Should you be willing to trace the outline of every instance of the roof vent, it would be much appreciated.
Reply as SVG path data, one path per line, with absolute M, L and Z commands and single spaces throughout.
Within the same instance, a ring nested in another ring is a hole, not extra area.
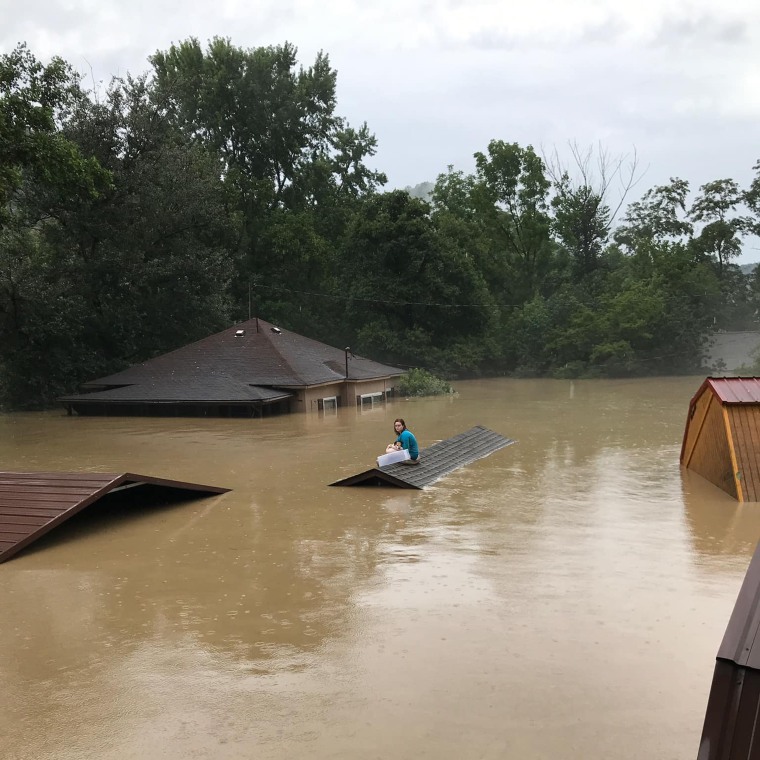
M 238 338 L 244 337 L 245 333 L 245 329 L 239 329 L 235 331 L 235 337 Z
M 281 332 L 280 328 L 273 326 L 270 328 L 272 332 L 276 334 L 280 334 Z

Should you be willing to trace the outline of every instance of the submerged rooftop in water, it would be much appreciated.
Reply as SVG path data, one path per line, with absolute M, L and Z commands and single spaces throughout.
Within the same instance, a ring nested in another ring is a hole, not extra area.
M 197 496 L 226 492 L 230 489 L 125 473 L 0 472 L 0 563 L 4 562 L 45 534 L 83 510 L 108 495 L 128 489 L 136 489 L 135 498 L 149 490 L 166 496 L 177 493 Z
M 482 426 L 476 426 L 453 437 L 436 443 L 420 452 L 419 464 L 411 466 L 401 462 L 382 467 L 376 467 L 329 484 L 333 486 L 383 485 L 419 490 L 457 469 L 516 442 Z

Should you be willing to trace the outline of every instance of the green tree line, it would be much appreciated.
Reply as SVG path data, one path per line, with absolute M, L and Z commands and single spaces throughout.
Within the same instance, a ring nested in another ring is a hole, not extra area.
M 367 124 L 352 125 L 337 113 L 337 73 L 324 53 L 303 67 L 292 44 L 245 49 L 217 37 L 204 46 L 192 38 L 151 56 L 147 73 L 113 79 L 105 92 L 86 91 L 78 74 L 60 57 L 44 64 L 23 43 L 0 57 L 0 405 L 6 408 L 41 408 L 88 380 L 163 353 L 256 314 L 302 334 L 402 367 L 421 367 L 447 377 L 504 374 L 527 376 L 616 376 L 699 371 L 705 339 L 712 330 L 754 328 L 760 295 L 758 275 L 744 276 L 735 262 L 745 236 L 760 233 L 760 161 L 748 189 L 727 178 L 709 182 L 692 192 L 686 180 L 675 178 L 623 207 L 624 192 L 613 199 L 613 187 L 632 188 L 636 165 L 625 179 L 622 160 L 573 148 L 569 165 L 526 146 L 495 139 L 476 158 L 473 174 L 448 169 L 437 178 L 427 199 L 385 188 L 386 174 L 369 167 L 378 143 Z

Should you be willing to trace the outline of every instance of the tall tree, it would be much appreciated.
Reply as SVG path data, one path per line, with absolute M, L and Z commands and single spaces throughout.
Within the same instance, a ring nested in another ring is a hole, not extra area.
M 64 196 L 93 196 L 108 183 L 108 176 L 93 158 L 84 156 L 60 131 L 61 118 L 83 98 L 79 77 L 68 64 L 56 56 L 45 66 L 22 43 L 9 54 L 0 56 L 0 229 L 8 222 L 13 210 L 23 208 L 23 200 L 18 195 L 23 192 L 25 183 L 40 183 Z
M 85 99 L 77 74 L 59 57 L 44 65 L 22 44 L 11 53 L 0 57 L 0 402 L 14 406 L 43 403 L 68 388 L 64 379 L 74 376 L 83 355 L 67 351 L 65 335 L 83 319 L 85 305 L 75 292 L 66 292 L 70 282 L 56 273 L 57 248 L 50 241 L 61 230 L 55 215 L 64 207 L 84 207 L 111 188 L 111 176 L 92 155 L 80 149 L 61 128 L 71 111 Z
M 704 224 L 694 242 L 695 247 L 704 253 L 715 256 L 717 260 L 719 278 L 723 275 L 724 268 L 728 261 L 741 253 L 741 236 L 750 226 L 749 219 L 738 214 L 738 207 L 743 203 L 744 195 L 735 181 L 731 179 L 719 179 L 700 186 L 700 193 L 695 199 L 688 214 L 693 221 Z
M 749 188 L 743 193 L 743 200 L 753 215 L 748 224 L 748 228 L 750 232 L 756 235 L 760 235 L 760 160 L 752 167 L 756 174 L 751 183 Z
M 444 371 L 460 368 L 477 369 L 487 354 L 483 337 L 489 331 L 494 315 L 487 288 L 474 263 L 454 241 L 445 239 L 435 226 L 427 203 L 398 190 L 367 199 L 351 224 L 343 246 L 342 287 L 348 299 L 344 322 L 351 328 L 345 337 L 353 347 L 387 360 Z
M 548 175 L 552 181 L 553 196 L 551 203 L 553 211 L 552 230 L 569 255 L 574 275 L 578 279 L 582 279 L 596 270 L 601 260 L 604 247 L 608 240 L 613 222 L 631 189 L 637 180 L 637 158 L 635 152 L 631 158 L 625 155 L 612 157 L 601 147 L 582 150 L 575 142 L 569 145 L 570 161 L 562 161 L 556 148 L 550 158 L 545 159 Z
M 78 113 L 67 132 L 88 151 L 104 153 L 101 160 L 114 175 L 114 191 L 93 204 L 86 215 L 77 210 L 63 218 L 68 235 L 86 268 L 95 301 L 113 317 L 101 321 L 111 331 L 118 320 L 123 324 L 124 343 L 113 357 L 122 361 L 168 350 L 226 323 L 229 315 L 226 293 L 230 266 L 229 248 L 234 242 L 236 219 L 227 210 L 217 157 L 179 133 L 154 104 L 150 83 L 145 76 L 114 81 L 103 104 L 93 103 Z M 100 294 L 103 283 L 112 289 Z
M 546 175 L 544 162 L 530 146 L 523 148 L 517 144 L 494 140 L 489 143 L 487 153 L 477 152 L 475 156 L 478 185 L 478 202 L 491 228 L 496 249 L 500 252 L 504 274 L 502 299 L 520 302 L 532 296 L 537 290 L 549 267 L 553 248 L 550 237 L 551 224 L 548 202 L 549 180 Z
M 612 215 L 602 196 L 586 183 L 574 187 L 568 174 L 563 174 L 554 186 L 556 194 L 551 203 L 554 212 L 552 225 L 557 238 L 570 254 L 574 272 L 577 278 L 583 278 L 596 270 L 599 264 L 604 246 L 609 234 L 609 227 Z
M 226 216 L 217 160 L 183 138 L 160 115 L 152 104 L 145 77 L 113 82 L 102 104 L 85 99 L 68 115 L 60 133 L 82 153 L 98 159 L 111 176 L 111 187 L 95 198 L 58 197 L 45 182 L 28 183 L 24 198 L 26 215 L 40 220 L 24 239 L 18 236 L 0 249 L 0 259 L 5 262 L 15 291 L 12 297 L 14 325 L 6 324 L 11 340 L 4 341 L 7 397 L 14 403 L 47 402 L 86 379 L 106 373 L 200 337 L 228 323 L 227 286 L 230 266 L 223 242 L 235 221 Z M 22 377 L 30 366 L 37 366 L 38 387 L 31 389 L 11 380 Z M 19 250 L 28 250 L 28 260 L 19 262 Z M 77 360 L 61 360 L 61 354 Z
M 296 48 L 289 44 L 246 50 L 232 45 L 230 40 L 214 37 L 204 52 L 197 39 L 192 38 L 163 52 L 156 52 L 150 59 L 155 71 L 157 97 L 169 116 L 191 136 L 219 153 L 223 160 L 225 177 L 236 183 L 246 200 L 254 205 L 272 208 L 287 202 L 290 189 L 305 162 L 324 151 L 328 137 L 336 125 L 334 113 L 336 73 L 330 66 L 328 57 L 320 52 L 311 68 L 296 70 Z
M 242 220 L 237 248 L 237 277 L 233 287 L 241 305 L 246 301 L 250 282 L 286 286 L 278 259 L 270 255 L 271 240 L 280 236 L 279 231 L 268 232 L 271 225 L 282 231 L 282 211 L 321 210 L 312 229 L 326 239 L 326 245 L 336 245 L 349 218 L 344 209 L 385 182 L 385 176 L 368 168 L 364 162 L 376 152 L 376 140 L 365 124 L 355 130 L 336 114 L 336 74 L 326 54 L 319 53 L 311 66 L 297 68 L 297 50 L 292 44 L 243 49 L 217 36 L 203 49 L 197 39 L 190 39 L 153 56 L 156 101 L 170 121 L 221 158 L 221 174 L 229 192 L 230 202 Z
M 653 187 L 645 193 L 640 200 L 629 205 L 621 225 L 615 230 L 614 237 L 616 241 L 630 252 L 635 252 L 642 243 L 660 243 L 681 241 L 692 234 L 693 227 L 686 217 L 686 201 L 689 190 L 689 182 L 676 178 L 671 178 L 670 184 Z

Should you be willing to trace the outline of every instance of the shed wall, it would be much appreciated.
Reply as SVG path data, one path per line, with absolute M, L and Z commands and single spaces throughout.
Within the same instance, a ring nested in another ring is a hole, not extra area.
M 760 453 L 760 406 L 748 404 L 732 405 L 727 407 L 730 432 L 733 440 L 737 466 L 743 494 L 744 501 L 760 501 L 760 463 L 757 458 Z
M 702 398 L 709 398 L 701 425 L 695 425 L 697 411 L 692 419 L 685 451 L 691 450 L 691 455 L 684 458 L 684 465 L 708 480 L 737 499 L 739 498 L 734 477 L 731 455 L 722 404 L 708 391 Z M 692 446 L 688 445 L 692 427 L 695 427 L 695 439 Z
M 682 453 L 681 462 L 685 467 L 690 467 L 690 461 L 704 424 L 707 412 L 712 403 L 719 403 L 718 400 L 712 392 L 707 391 L 701 394 L 690 408 L 691 419 L 687 423 L 685 438 Z

